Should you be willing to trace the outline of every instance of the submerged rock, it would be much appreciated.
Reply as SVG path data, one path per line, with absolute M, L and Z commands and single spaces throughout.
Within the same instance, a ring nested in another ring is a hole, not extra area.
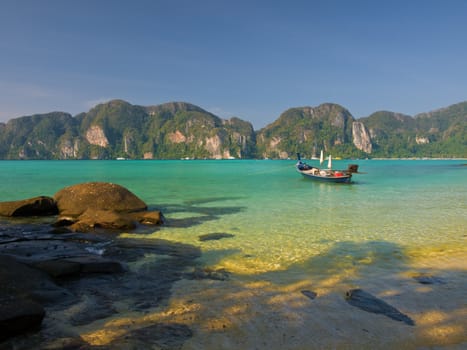
M 446 282 L 444 279 L 439 277 L 425 274 L 418 274 L 420 275 L 413 276 L 413 279 L 422 284 L 445 284 Z
M 382 314 L 392 319 L 403 322 L 412 326 L 416 324 L 412 319 L 395 308 L 382 300 L 377 298 L 369 293 L 364 291 L 360 289 L 353 289 L 346 292 L 346 301 L 351 305 L 359 308 L 365 311 L 378 314 Z
M 193 333 L 187 325 L 178 323 L 156 323 L 156 324 L 149 326 L 129 331 L 129 332 L 113 341 L 109 347 L 122 349 L 126 348 L 137 349 L 155 348 L 160 349 L 181 349 L 184 343 L 193 336 Z
M 188 279 L 207 279 L 223 281 L 228 280 L 230 277 L 230 273 L 225 269 L 224 268 L 216 269 L 208 268 L 210 267 L 202 268 L 196 267 L 193 272 L 190 273 L 186 273 L 185 276 Z
M 204 234 L 199 236 L 199 240 L 202 241 L 215 240 L 219 240 L 223 238 L 231 238 L 235 236 L 233 234 L 225 233 L 210 233 L 208 234 Z
M 309 290 L 302 290 L 301 293 L 310 299 L 313 300 L 317 297 L 317 293 Z

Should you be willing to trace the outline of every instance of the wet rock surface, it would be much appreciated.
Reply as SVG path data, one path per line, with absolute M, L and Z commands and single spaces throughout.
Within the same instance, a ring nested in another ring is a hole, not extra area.
M 414 326 L 415 322 L 408 316 L 402 313 L 398 310 L 384 301 L 361 289 L 353 289 L 346 292 L 346 301 L 351 305 L 359 308 L 365 311 L 378 314 L 382 314 L 394 320 L 403 322 L 408 325 Z
M 115 234 L 126 230 L 139 229 L 138 225 L 161 225 L 164 218 L 159 210 L 148 211 L 146 204 L 128 190 L 118 185 L 98 182 L 70 186 L 58 192 L 53 198 L 43 196 L 21 201 L 0 203 L 0 329 L 0 348 L 42 348 L 87 347 L 74 331 L 74 327 L 86 326 L 96 321 L 115 316 L 122 312 L 141 312 L 164 304 L 170 297 L 172 285 L 177 281 L 186 277 L 186 272 L 198 269 L 196 260 L 201 254 L 200 249 L 194 246 L 157 239 L 144 239 L 120 238 Z M 145 344 L 145 337 L 155 339 L 160 348 L 178 348 L 186 338 L 191 336 L 191 330 L 184 325 L 170 324 L 157 324 L 147 328 L 132 330 L 129 336 L 134 344 Z M 220 272 L 209 272 L 204 278 L 226 277 Z M 21 336 L 25 332 L 32 332 L 40 329 L 39 336 Z M 127 341 L 128 337 L 115 340 L 119 346 Z
M 117 238 L 114 234 L 76 233 L 53 234 L 47 224 L 10 224 L 4 224 L 0 230 L 0 298 L 2 306 L 0 324 L 20 325 L 13 329 L 4 326 L 0 341 L 8 348 L 13 348 L 22 342 L 25 348 L 58 348 L 64 344 L 81 344 L 81 340 L 68 330 L 75 326 L 83 326 L 104 318 L 116 316 L 121 312 L 139 312 L 163 305 L 169 300 L 173 283 L 186 277 L 186 273 L 200 268 L 195 260 L 201 255 L 200 249 L 191 245 L 176 243 L 160 239 L 128 238 Z M 161 330 L 166 329 L 168 334 L 160 335 L 160 346 L 178 346 L 192 333 L 185 325 L 158 325 L 155 329 Z M 146 341 L 139 338 L 144 330 L 134 330 L 128 338 L 115 340 L 119 345 L 130 341 L 135 344 Z M 33 332 L 40 329 L 41 337 L 20 336 L 25 332 Z M 8 310 L 17 310 L 13 314 Z

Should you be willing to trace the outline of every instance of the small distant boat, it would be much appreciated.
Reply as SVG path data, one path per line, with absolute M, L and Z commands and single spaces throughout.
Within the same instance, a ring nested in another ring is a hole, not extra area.
M 330 155 L 328 158 L 328 167 L 327 169 L 315 167 L 308 164 L 302 161 L 299 153 L 297 153 L 298 161 L 296 164 L 296 170 L 300 173 L 305 177 L 310 179 L 319 181 L 323 182 L 340 183 L 350 183 L 352 178 L 352 174 L 358 172 L 358 165 L 354 164 L 350 164 L 346 170 L 332 170 L 332 159 Z M 324 163 L 323 153 L 321 152 L 320 160 L 320 164 Z

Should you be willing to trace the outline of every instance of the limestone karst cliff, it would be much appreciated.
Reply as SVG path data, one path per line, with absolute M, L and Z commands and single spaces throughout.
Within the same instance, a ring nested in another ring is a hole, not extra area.
M 274 122 L 255 132 L 251 123 L 236 117 L 223 119 L 195 105 L 183 102 L 174 102 L 145 107 L 131 104 L 121 100 L 113 100 L 98 105 L 86 112 L 73 116 L 67 113 L 55 112 L 15 118 L 0 124 L 0 159 L 112 159 L 116 158 L 141 159 L 178 159 L 182 158 L 211 159 L 277 158 L 281 159 L 294 158 L 299 151 L 306 157 L 316 156 L 320 150 L 342 157 L 410 157 L 414 156 L 455 157 L 467 157 L 467 102 L 461 103 L 413 117 L 398 113 L 383 111 L 376 112 L 367 117 L 356 120 L 347 109 L 337 104 L 327 103 L 314 107 L 307 106 L 287 109 Z

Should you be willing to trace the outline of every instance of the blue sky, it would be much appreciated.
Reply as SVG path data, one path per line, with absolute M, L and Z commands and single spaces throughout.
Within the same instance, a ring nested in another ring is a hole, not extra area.
M 337 103 L 348 109 L 356 119 L 380 110 L 387 110 L 412 115 L 444 107 L 467 99 L 467 0 L 393 0 L 389 1 L 339 0 L 278 1 L 210 0 L 127 0 L 0 0 L 0 121 L 36 113 L 63 111 L 75 114 L 87 111 L 98 103 L 117 98 L 139 105 L 153 105 L 174 101 L 183 101 L 195 104 L 223 118 L 234 116 L 250 121 L 257 130 L 272 122 L 289 107 L 314 106 L 327 102 Z

